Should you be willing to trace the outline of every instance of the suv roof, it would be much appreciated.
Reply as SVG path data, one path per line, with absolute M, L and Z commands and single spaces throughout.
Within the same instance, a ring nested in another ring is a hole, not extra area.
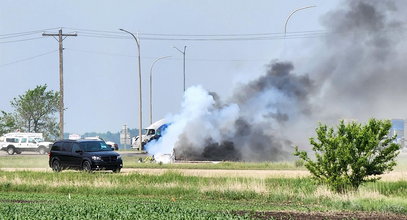
M 54 143 L 61 142 L 93 142 L 104 141 L 99 139 L 98 140 L 92 139 L 81 139 L 75 140 L 69 139 L 65 139 L 63 140 L 59 140 Z

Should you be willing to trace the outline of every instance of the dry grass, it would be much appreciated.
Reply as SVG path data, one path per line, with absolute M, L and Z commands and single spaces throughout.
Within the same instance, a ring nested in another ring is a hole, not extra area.
M 296 178 L 309 176 L 309 172 L 302 170 L 223 170 L 215 169 L 217 170 L 199 169 L 147 169 L 130 168 L 126 168 L 121 170 L 126 174 L 135 173 L 157 175 L 161 175 L 169 171 L 177 172 L 186 176 L 209 177 L 232 177 L 255 178 L 263 179 L 270 178 Z
M 217 170 L 199 169 L 157 169 L 135 168 L 124 168 L 121 175 L 126 175 L 134 173 L 154 175 L 161 175 L 169 171 L 174 171 L 186 176 L 209 177 L 231 177 L 256 178 L 260 179 L 273 178 L 295 178 L 306 177 L 310 176 L 310 172 L 303 170 L 223 170 L 215 169 Z M 407 181 L 407 171 L 393 171 L 386 174 L 381 175 L 382 180 L 391 182 L 402 181 Z M 0 171 L 25 171 L 48 172 L 52 172 L 51 168 L 0 168 Z M 63 171 L 66 172 L 73 172 L 71 171 Z
M 200 185 L 199 188 L 201 192 L 218 191 L 222 192 L 231 191 L 243 192 L 246 191 L 251 191 L 255 192 L 259 194 L 265 194 L 270 192 L 267 188 L 265 181 L 261 179 L 245 179 L 245 182 L 240 179 L 236 179 L 232 178 L 223 183 L 213 183 L 206 185 Z
M 325 198 L 329 198 L 342 201 L 353 201 L 363 199 L 375 200 L 382 199 L 386 198 L 387 197 L 374 190 L 369 190 L 362 188 L 356 191 L 351 191 L 345 194 L 336 193 L 330 190 L 327 186 L 321 185 L 320 187 L 319 185 L 314 194 L 316 197 Z
M 228 178 L 225 180 L 219 181 L 219 177 L 215 177 L 205 182 L 196 182 L 192 184 L 186 184 L 182 182 L 175 181 L 167 182 L 156 182 L 148 184 L 148 187 L 161 188 L 165 189 L 172 188 L 179 188 L 190 189 L 195 188 L 202 192 L 215 191 L 225 192 L 226 191 L 235 191 L 239 192 L 248 191 L 252 191 L 261 194 L 265 194 L 269 192 L 267 188 L 265 180 L 262 178 Z M 18 185 L 41 186 L 46 185 L 52 187 L 61 187 L 65 186 L 74 187 L 89 187 L 112 188 L 132 188 L 137 185 L 140 185 L 137 180 L 126 182 L 121 182 L 114 178 L 104 178 L 104 174 L 95 178 L 78 178 L 74 179 L 66 178 L 58 178 L 58 176 L 51 179 L 45 178 L 32 178 L 28 177 L 24 178 L 14 175 L 0 176 L 0 182 L 6 182 L 14 185 Z M 158 172 L 154 169 L 155 173 L 146 172 L 142 175 L 164 175 L 169 173 L 172 174 L 186 176 L 181 172 L 177 172 L 165 170 L 161 170 Z M 122 176 L 128 176 L 132 173 L 126 173 Z

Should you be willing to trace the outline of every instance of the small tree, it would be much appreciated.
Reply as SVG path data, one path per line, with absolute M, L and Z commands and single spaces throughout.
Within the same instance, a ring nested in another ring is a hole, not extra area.
M 15 98 L 11 101 L 11 105 L 15 111 L 15 119 L 17 127 L 24 131 L 29 132 L 42 132 L 46 138 L 52 138 L 57 137 L 59 133 L 57 125 L 56 118 L 54 115 L 58 110 L 59 99 L 60 97 L 58 92 L 50 91 L 46 91 L 48 85 L 43 85 L 41 86 L 37 86 L 35 89 L 26 91 L 25 94 L 19 96 Z
M 17 129 L 15 117 L 10 113 L 9 113 L 2 111 L 1 110 L 0 123 L 0 135 L 11 132 Z
M 387 171 L 391 171 L 396 164 L 395 159 L 399 152 L 400 145 L 395 143 L 395 136 L 389 138 L 389 133 L 391 126 L 391 121 L 371 119 L 365 126 L 355 122 L 346 124 L 342 120 L 337 127 L 336 132 L 333 128 L 329 128 L 325 125 L 320 124 L 316 130 L 317 138 L 310 138 L 310 142 L 313 147 L 312 149 L 315 153 L 315 161 L 310 159 L 305 151 L 299 151 L 297 146 L 294 154 L 306 162 L 304 165 L 311 173 L 315 179 L 321 183 L 326 184 L 333 190 L 340 193 L 343 193 L 350 189 L 355 190 L 362 184 L 366 182 L 373 182 L 381 178 L 376 175 L 380 175 Z

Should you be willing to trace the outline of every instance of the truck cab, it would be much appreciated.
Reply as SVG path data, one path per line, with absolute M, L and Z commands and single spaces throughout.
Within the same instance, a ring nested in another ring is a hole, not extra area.
M 132 140 L 132 147 L 133 149 L 144 150 L 144 148 L 145 144 L 146 144 L 152 140 L 158 139 L 161 137 L 163 129 L 164 131 L 168 126 L 168 125 L 164 119 L 162 119 L 152 124 L 148 127 L 142 131 L 142 146 L 140 146 L 139 137 L 140 136 L 133 137 Z

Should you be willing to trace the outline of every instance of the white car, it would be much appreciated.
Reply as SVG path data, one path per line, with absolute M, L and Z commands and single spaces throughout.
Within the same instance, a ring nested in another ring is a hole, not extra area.
M 118 149 L 118 144 L 115 143 L 111 141 L 106 141 L 106 144 L 110 146 L 112 149 L 117 151 Z
M 0 144 L 1 150 L 5 151 L 10 155 L 16 154 L 20 154 L 25 151 L 30 152 L 38 152 L 41 154 L 45 154 L 49 152 L 53 142 L 44 142 L 42 133 L 27 133 L 15 132 L 13 133 L 8 133 L 1 137 L 0 138 Z

